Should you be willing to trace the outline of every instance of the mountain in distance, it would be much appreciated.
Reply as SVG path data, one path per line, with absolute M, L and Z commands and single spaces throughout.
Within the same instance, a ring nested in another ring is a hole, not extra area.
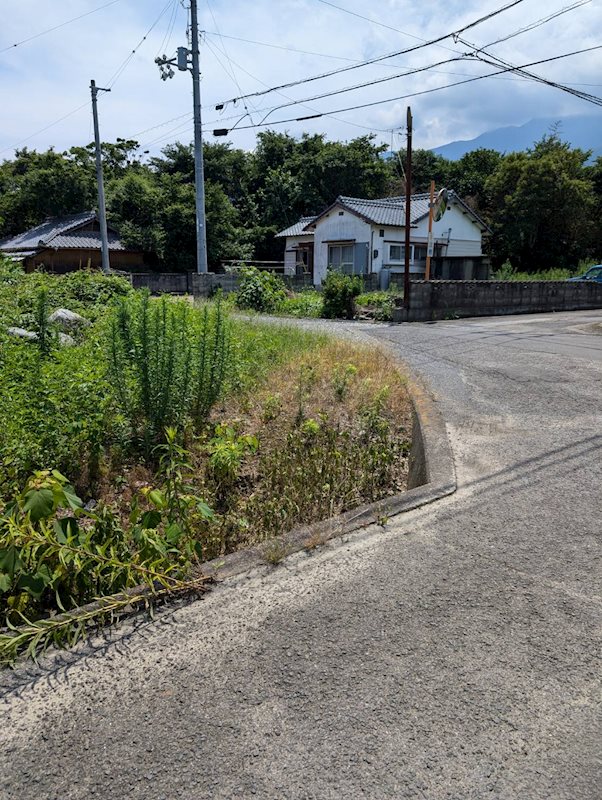
M 557 126 L 557 134 L 562 140 L 570 143 L 572 147 L 593 151 L 590 161 L 602 155 L 602 115 L 581 115 L 562 118 L 544 118 L 534 119 L 520 126 L 509 126 L 488 131 L 470 140 L 457 140 L 431 150 L 450 160 L 457 160 L 467 153 L 479 148 L 488 148 L 504 153 L 526 150 L 531 147 L 546 134 L 550 134 Z

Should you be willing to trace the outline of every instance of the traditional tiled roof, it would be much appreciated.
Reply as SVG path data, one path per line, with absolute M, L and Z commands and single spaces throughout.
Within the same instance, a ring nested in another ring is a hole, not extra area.
M 287 228 L 276 234 L 276 237 L 286 237 L 302 235 L 313 235 L 313 231 L 308 231 L 304 230 L 305 227 L 315 220 L 315 216 L 305 216 L 300 218 L 297 222 Z
M 369 200 L 344 196 L 340 196 L 335 203 L 354 212 L 366 220 L 375 224 L 388 226 L 401 227 L 405 225 L 405 197 L 401 196 Z M 429 193 L 412 195 L 410 207 L 411 213 L 411 224 L 414 224 L 429 212 Z
M 91 211 L 62 217 L 56 217 L 47 220 L 43 223 L 23 233 L 0 241 L 0 250 L 6 250 L 37 249 L 53 245 L 51 244 L 56 237 L 78 228 L 94 220 L 96 216 L 95 211 Z
M 20 262 L 27 258 L 36 254 L 38 250 L 29 250 L 31 251 L 23 250 L 16 251 L 6 250 L 1 250 L 1 255 L 10 261 L 16 262 Z
M 77 231 L 69 234 L 59 235 L 54 238 L 48 247 L 55 249 L 101 249 L 101 235 L 99 231 Z M 123 244 L 116 233 L 112 232 L 108 232 L 108 240 L 109 250 L 124 251 L 127 249 Z
M 313 227 L 318 220 L 337 206 L 356 214 L 363 219 L 371 224 L 396 227 L 405 227 L 405 196 L 397 196 L 370 200 L 345 196 L 339 196 L 333 204 L 307 223 L 306 227 Z M 411 218 L 411 225 L 416 225 L 418 221 L 428 216 L 430 195 L 426 193 L 412 195 L 410 208 Z M 466 204 L 458 196 L 453 190 L 448 192 L 448 204 L 456 204 L 460 206 L 463 212 L 472 218 L 474 222 L 485 230 L 489 230 L 485 222 Z

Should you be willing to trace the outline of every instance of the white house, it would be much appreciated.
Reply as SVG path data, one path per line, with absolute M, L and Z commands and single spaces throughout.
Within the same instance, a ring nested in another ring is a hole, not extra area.
M 329 266 L 351 274 L 383 273 L 388 277 L 403 273 L 405 250 L 405 197 L 393 197 L 371 200 L 339 196 L 333 204 L 315 217 L 304 217 L 295 224 L 276 235 L 286 239 L 285 254 L 285 274 L 313 273 L 314 283 L 321 284 Z M 431 277 L 455 279 L 488 278 L 488 266 L 482 251 L 482 235 L 488 232 L 488 227 L 454 192 L 450 191 L 447 208 L 440 221 L 433 223 L 434 248 Z M 429 200 L 429 194 L 415 194 L 411 199 L 410 269 L 412 278 L 419 279 L 424 276 L 427 255 Z

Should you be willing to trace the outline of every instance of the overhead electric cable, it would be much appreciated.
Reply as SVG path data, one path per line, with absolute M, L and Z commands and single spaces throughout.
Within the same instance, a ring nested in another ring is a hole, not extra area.
M 205 36 L 218 36 L 222 38 L 254 45 L 283 51 L 332 59 L 354 64 L 364 64 L 357 59 L 328 53 L 304 50 L 286 45 L 282 45 L 225 34 L 219 34 L 213 31 L 204 31 Z M 541 20 L 536 21 L 525 28 L 504 37 L 503 41 L 527 30 L 531 30 L 544 22 L 549 21 L 567 11 L 592 2 L 592 0 L 584 0 Z M 388 69 L 409 69 L 407 65 L 379 62 L 376 66 Z M 457 76 L 470 76 L 466 73 L 433 69 L 433 73 Z M 496 78 L 509 81 L 522 80 L 510 76 Z M 599 86 L 602 84 L 576 83 L 568 85 Z M 460 53 L 459 51 L 449 48 L 450 52 Z M 486 46 L 499 43 L 497 41 Z
M 484 46 L 486 48 L 505 42 L 517 36 L 535 29 L 569 12 L 586 5 L 590 4 L 593 0 L 580 0 L 571 5 L 564 7 L 557 11 L 545 17 L 539 19 L 523 27 Z
M 156 53 L 157 57 L 163 54 L 168 46 L 172 35 L 179 8 L 179 4 L 178 0 L 172 0 L 172 8 L 163 40 Z
M 431 46 L 452 37 L 456 37 L 462 33 L 525 1 L 523 0 L 513 0 L 495 11 L 491 12 L 456 30 L 417 45 L 370 59 L 306 78 L 288 82 L 266 90 L 237 97 L 224 102 L 234 102 L 253 97 L 261 96 L 277 90 L 285 89 L 322 79 L 366 66 L 384 61 L 391 58 Z
M 351 10 L 333 3 L 328 0 L 316 0 L 324 5 L 325 5 L 347 14 L 394 32 L 399 33 L 413 39 L 424 42 L 427 41 L 421 37 L 379 21 L 363 15 Z
M 16 144 L 3 148 L 0 152 L 1 154 L 10 150 L 15 150 L 40 134 L 43 133 L 83 109 L 89 107 L 89 103 L 87 100 L 86 102 L 42 128 Z
M 482 75 L 445 85 L 424 90 L 401 96 L 360 104 L 345 108 L 315 114 L 310 116 L 298 117 L 239 127 L 238 130 L 243 130 L 280 124 L 303 121 L 309 119 L 343 113 L 394 102 L 440 91 L 491 77 L 506 72 L 519 70 L 529 67 L 558 60 L 580 54 L 602 49 L 602 44 L 568 53 L 528 63 L 520 67 L 510 66 L 493 73 Z M 602 98 L 591 96 L 590 102 L 602 106 Z
M 110 2 L 70 19 L 50 28 L 35 34 L 1 49 L 0 48 L 0 53 L 16 48 L 24 44 L 34 40 L 59 29 L 74 22 L 91 15 L 120 1 L 121 0 L 110 0 Z
M 309 102 L 313 102 L 317 100 L 353 91 L 370 86 L 376 85 L 403 77 L 414 75 L 422 72 L 429 71 L 434 67 L 471 58 L 471 54 L 464 54 L 455 58 L 448 59 L 434 64 L 416 68 L 384 77 L 375 79 L 343 88 L 334 90 L 300 100 L 291 100 L 290 102 L 275 107 L 268 113 L 273 113 L 273 111 L 299 104 Z
M 275 111 L 298 104 L 302 104 L 364 88 L 399 78 L 408 76 L 422 72 L 434 70 L 433 68 L 458 61 L 465 60 L 478 57 L 472 52 L 460 54 L 456 57 L 435 63 L 427 66 L 409 69 L 405 72 L 364 82 L 340 89 L 333 90 L 299 100 L 294 100 L 271 109 L 262 121 Z M 499 41 L 505 41 L 542 25 L 566 13 L 591 2 L 591 0 L 580 0 L 578 2 L 559 10 L 553 14 L 539 19 L 520 29 L 509 34 Z M 473 51 L 484 52 L 484 48 L 477 48 L 477 46 L 458 37 L 458 41 L 467 46 Z M 537 76 L 529 76 L 526 72 L 519 75 L 519 79 L 526 79 L 535 81 L 539 80 Z M 500 64 L 505 67 L 515 66 L 508 62 L 504 62 L 500 60 Z M 574 92 L 570 88 L 566 91 Z
M 150 27 L 138 43 L 113 74 L 107 83 L 107 88 L 112 88 L 123 73 L 131 61 L 138 50 L 143 44 L 152 31 L 156 26 L 172 4 L 173 0 L 168 0 L 168 1 Z
M 314 114 L 318 116 L 327 116 L 335 120 L 347 125 L 365 130 L 384 132 L 388 132 L 389 129 L 377 129 L 357 123 L 339 119 L 329 114 L 321 114 L 317 112 L 317 110 L 309 106 L 304 105 L 303 101 L 298 101 L 298 104 L 306 108 Z M 251 73 L 235 61 L 232 62 L 242 71 L 258 83 L 266 87 L 266 84 L 260 79 Z M 287 100 L 293 102 L 292 98 L 291 98 L 279 90 L 274 90 L 275 93 L 283 97 Z M 277 105 L 270 108 L 257 109 L 257 113 L 260 113 L 264 111 L 272 111 L 279 107 Z M 239 122 L 243 120 L 240 118 Z
M 528 71 L 522 67 L 517 67 L 512 65 L 500 58 L 490 54 L 482 48 L 475 52 L 475 57 L 479 60 L 491 66 L 497 67 L 502 66 L 513 71 L 522 76 L 529 79 L 552 87 L 597 105 L 602 105 L 602 98 L 596 96 L 576 89 Z M 466 41 L 462 43 L 468 44 Z

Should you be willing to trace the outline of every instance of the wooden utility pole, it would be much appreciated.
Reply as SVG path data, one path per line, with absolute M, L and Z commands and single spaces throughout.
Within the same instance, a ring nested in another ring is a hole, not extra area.
M 406 162 L 406 188 L 405 211 L 405 255 L 404 288 L 404 307 L 409 310 L 410 294 L 410 237 L 411 215 L 411 182 L 412 152 L 412 119 L 411 108 L 407 107 L 407 139 Z
M 434 198 L 435 182 L 431 180 L 430 189 L 429 216 L 428 227 L 428 237 L 427 252 L 425 272 L 425 280 L 430 280 L 430 272 L 431 258 L 433 254 L 433 236 L 432 232 L 434 211 Z

